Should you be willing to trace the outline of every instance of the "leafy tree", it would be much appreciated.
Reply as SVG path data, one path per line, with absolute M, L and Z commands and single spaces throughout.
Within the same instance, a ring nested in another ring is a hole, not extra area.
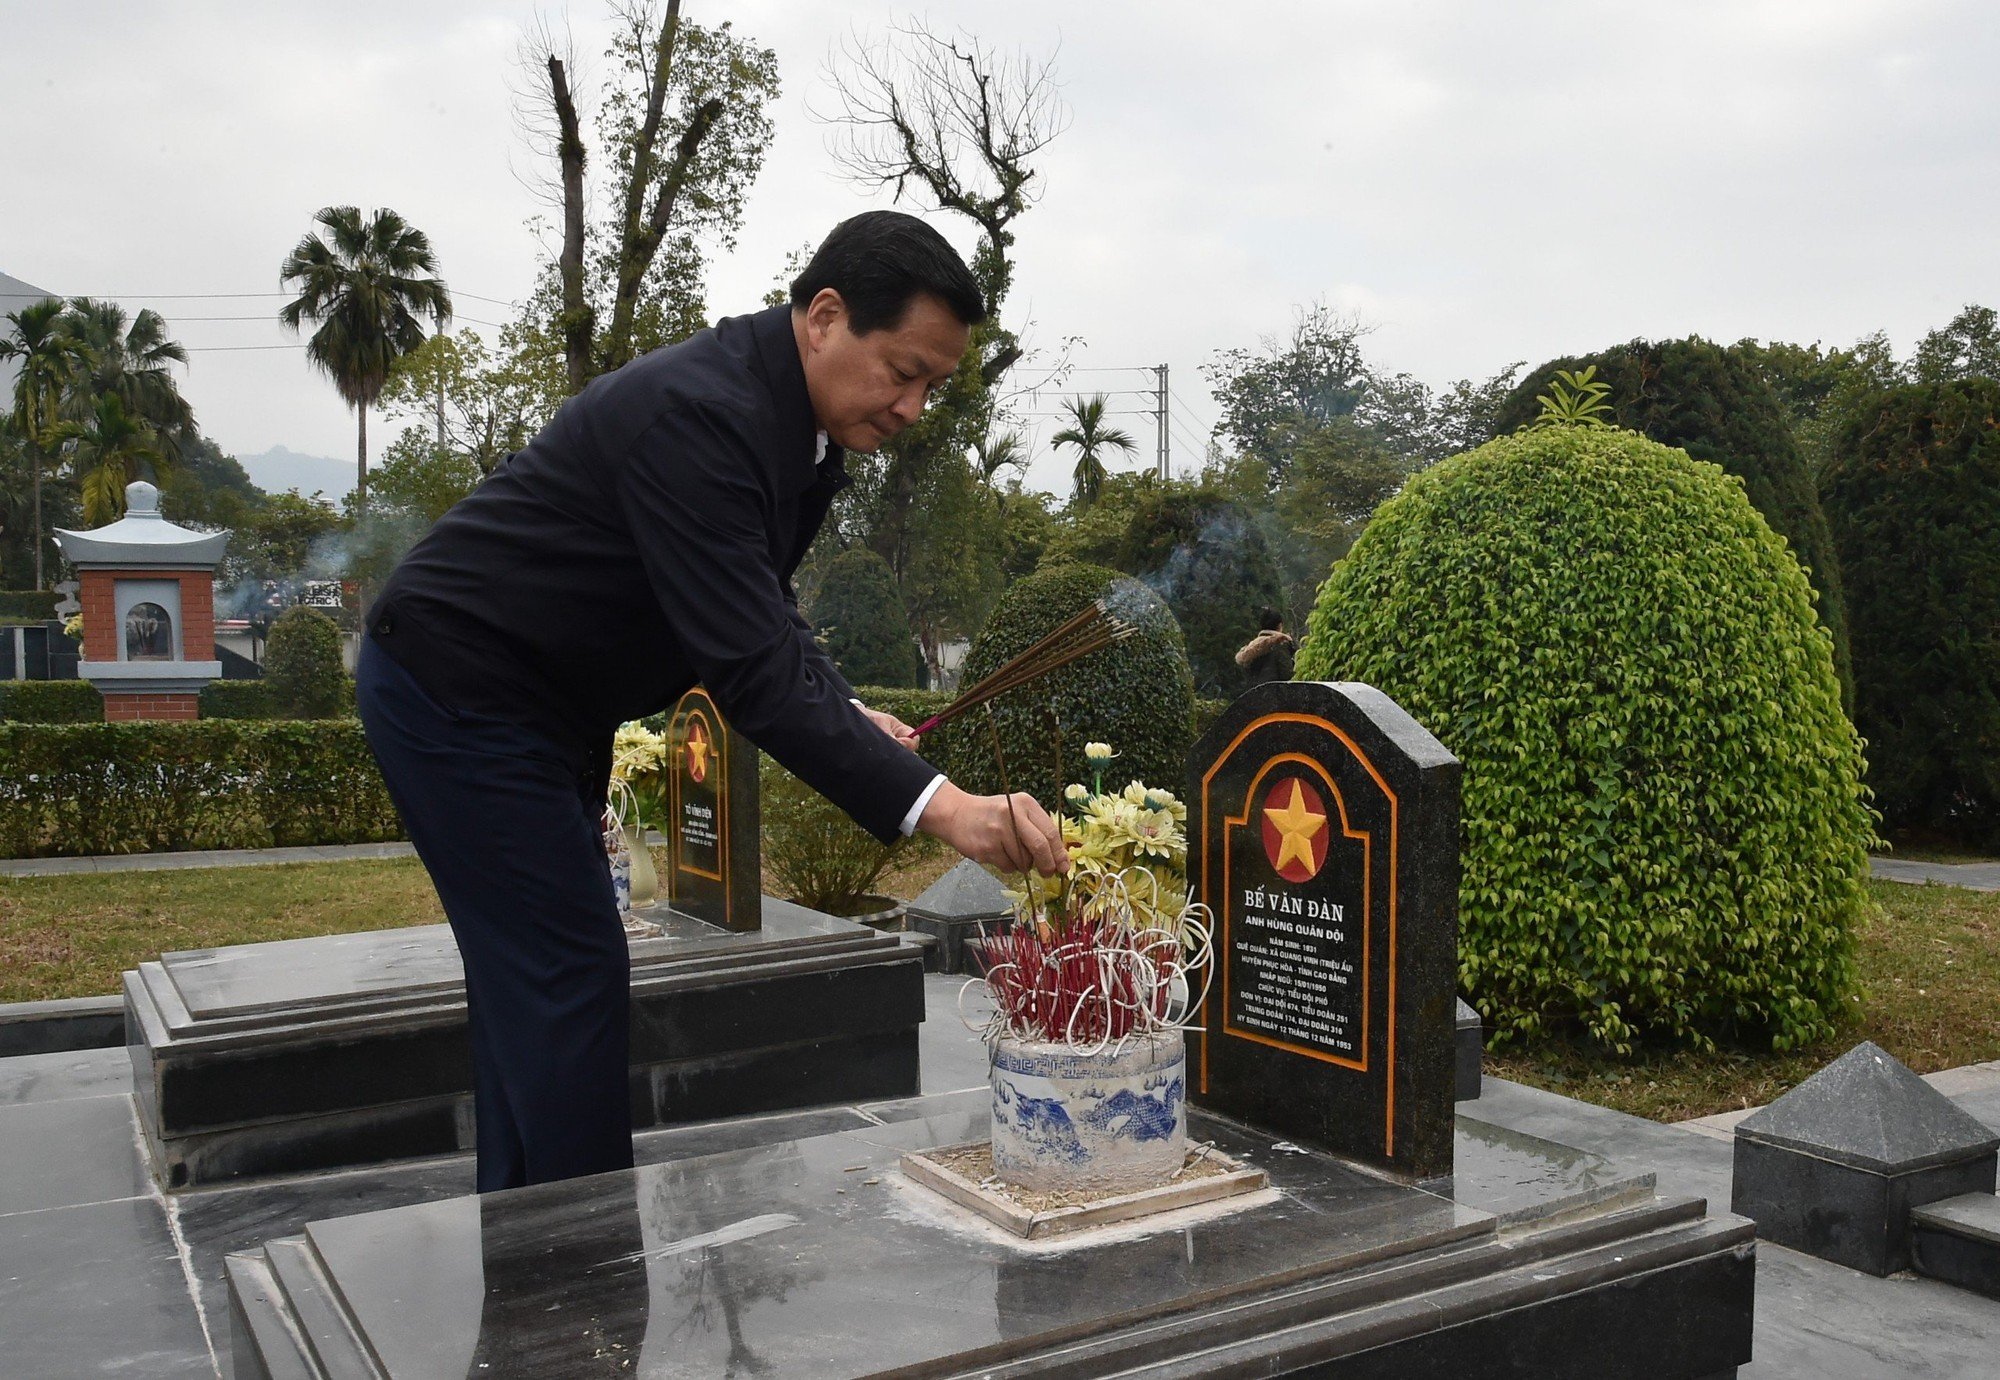
M 165 471 L 166 465 L 152 427 L 128 415 L 116 394 L 106 393 L 98 398 L 89 421 L 59 423 L 52 435 L 71 444 L 71 463 L 82 495 L 84 520 L 94 526 L 108 523 L 124 515 L 126 485 L 142 478 L 142 465 Z
M 1137 449 L 1131 436 L 1123 430 L 1105 425 L 1106 397 L 1100 394 L 1087 399 L 1077 396 L 1062 404 L 1072 423 L 1053 434 L 1050 444 L 1057 448 L 1073 448 L 1077 453 L 1073 482 L 1073 503 L 1079 508 L 1086 507 L 1096 499 L 1103 486 L 1107 471 L 1103 461 L 1103 453 L 1110 448 L 1130 454 Z
M 879 555 L 863 547 L 839 553 L 830 563 L 811 607 L 811 619 L 825 648 L 843 674 L 854 685 L 925 688 L 924 666 L 891 572 Z
M 249 510 L 243 523 L 234 529 L 218 579 L 218 585 L 255 590 L 267 581 L 293 581 L 313 569 L 315 549 L 325 550 L 345 527 L 336 508 L 318 496 L 307 497 L 291 491 L 269 495 L 261 504 Z
M 1857 726 L 1869 744 L 1869 780 L 1891 833 L 1912 841 L 1944 840 L 1970 848 L 2000 848 L 2000 562 L 2000 380 L 1977 378 L 1908 385 L 1877 394 L 1845 424 L 1821 494 L 1848 585 L 1853 643 Z
M 1979 378 L 2000 379 L 2000 315 L 1991 308 L 1969 303 L 1946 327 L 1927 333 L 1916 347 L 1908 369 L 1914 383 L 1934 384 Z
M 1567 425 L 1524 430 L 1427 470 L 1383 506 L 1325 584 L 1297 660 L 1301 679 L 1362 679 L 1390 695 L 1464 761 L 1460 984 L 1497 1030 L 1512 1035 L 1573 1028 L 1619 1050 L 1651 1037 L 1706 1044 L 1741 1037 L 1788 1049 L 1830 1036 L 1854 979 L 1851 931 L 1866 909 L 1867 850 L 1873 839 L 1858 738 L 1843 712 L 1830 650 L 1801 568 L 1729 474 L 1624 429 Z
M 249 515 L 266 497 L 234 458 L 221 450 L 212 440 L 197 433 L 180 445 L 179 455 L 170 472 L 160 481 L 163 514 L 175 522 L 237 531 L 249 520 Z
M 702 244 L 732 247 L 747 193 L 759 170 L 773 132 L 767 109 L 779 91 L 775 53 L 735 36 L 728 22 L 711 29 L 681 18 L 681 0 L 615 0 L 610 79 L 601 95 L 595 129 L 599 164 L 609 172 L 610 188 L 594 199 L 585 181 L 589 155 L 572 80 L 574 62 L 545 30 L 528 41 L 530 131 L 557 165 L 556 201 L 562 213 L 562 243 L 529 309 L 546 341 L 559 341 L 570 393 L 655 346 L 683 338 L 703 325 Z M 591 206 L 606 208 L 593 224 Z
M 58 424 L 66 389 L 75 371 L 88 361 L 82 344 L 61 328 L 62 300 L 50 298 L 6 315 L 9 334 L 0 340 L 0 358 L 20 361 L 12 398 L 12 413 L 30 474 L 33 521 L 33 571 L 36 590 L 44 587 L 43 473 L 55 443 L 52 433 Z
M 416 519 L 420 535 L 477 486 L 485 476 L 475 458 L 459 450 L 434 443 L 420 428 L 405 428 L 375 469 L 372 511 L 379 508 L 385 517 L 392 514 Z
M 505 456 L 522 448 L 554 413 L 527 361 L 517 355 L 497 358 L 476 332 L 468 329 L 453 335 L 437 333 L 392 365 L 379 401 L 386 417 L 431 431 L 434 447 L 465 458 L 481 477 L 489 475 Z
M 1475 446 L 1495 435 L 1494 417 L 1522 365 L 1515 362 L 1481 384 L 1463 378 L 1440 393 L 1405 373 L 1387 375 L 1369 367 L 1360 346 L 1368 328 L 1318 302 L 1298 309 L 1289 338 L 1265 337 L 1258 351 L 1236 348 L 1220 351 L 1204 369 L 1222 412 L 1215 432 L 1233 454 L 1259 462 L 1274 491 L 1284 484 L 1297 444 L 1322 430 L 1351 423 L 1369 430 L 1380 445 L 1401 458 L 1404 470 L 1413 470 Z
M 1746 340 L 1733 345 L 1730 351 L 1754 366 L 1772 387 L 1790 414 L 1793 430 L 1808 469 L 1817 481 L 1825 474 L 1832 459 L 1835 440 L 1858 408 L 1875 394 L 1908 381 L 1885 334 L 1877 330 L 1848 349 Z
M 1501 409 L 1499 422 L 1508 431 L 1533 422 L 1557 396 L 1551 390 L 1565 370 L 1574 376 L 1594 367 L 1616 423 L 1717 465 L 1743 480 L 1750 500 L 1806 568 L 1819 600 L 1820 615 L 1833 640 L 1833 654 L 1845 701 L 1851 703 L 1853 685 L 1842 578 L 1811 473 L 1793 437 L 1786 410 L 1753 361 L 1700 338 L 1661 342 L 1634 341 L 1587 357 L 1550 361 L 1526 377 Z
M 379 209 L 366 219 L 352 206 L 328 206 L 314 218 L 325 234 L 307 233 L 280 267 L 280 283 L 299 294 L 278 313 L 282 325 L 296 333 L 308 322 L 316 327 L 306 346 L 309 361 L 332 380 L 339 395 L 358 414 L 356 506 L 366 509 L 368 482 L 366 413 L 381 395 L 395 360 L 422 345 L 425 335 L 420 318 L 430 318 L 440 330 L 452 315 L 451 299 L 426 236 L 392 210 Z

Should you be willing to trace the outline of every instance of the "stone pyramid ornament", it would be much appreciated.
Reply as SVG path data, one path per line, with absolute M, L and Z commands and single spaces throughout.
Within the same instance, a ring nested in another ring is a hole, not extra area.
M 1777 1100 L 1739 1123 L 1735 1132 L 1733 1210 L 1757 1221 L 1760 1238 L 1881 1276 L 1909 1267 L 1909 1214 L 1916 1206 L 1965 1193 L 1993 1191 L 2000 1137 L 1875 1044 L 1865 1041 Z
M 905 924 L 909 931 L 934 937 L 938 972 L 976 974 L 978 965 L 966 942 L 977 938 L 983 928 L 997 930 L 1011 919 L 1012 907 L 1002 884 L 979 864 L 963 859 L 906 906 Z

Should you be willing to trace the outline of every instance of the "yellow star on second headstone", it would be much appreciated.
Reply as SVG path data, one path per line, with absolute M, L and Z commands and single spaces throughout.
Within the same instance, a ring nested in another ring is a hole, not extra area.
M 1280 847 L 1276 865 L 1278 871 L 1283 872 L 1288 863 L 1296 859 L 1309 871 L 1314 867 L 1312 842 L 1327 825 L 1327 816 L 1313 812 L 1305 804 L 1302 783 L 1294 777 L 1290 801 L 1283 810 L 1266 807 L 1265 816 L 1280 832 Z
M 703 780 L 706 774 L 707 758 L 710 746 L 709 741 L 698 724 L 690 733 L 687 744 L 687 748 L 690 758 L 690 775 L 697 781 Z

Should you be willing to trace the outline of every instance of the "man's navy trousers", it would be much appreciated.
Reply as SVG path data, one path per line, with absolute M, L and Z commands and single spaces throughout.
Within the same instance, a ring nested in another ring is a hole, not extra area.
M 478 1189 L 482 1192 L 632 1166 L 628 1080 L 629 954 L 601 842 L 602 791 L 554 743 L 523 726 L 455 710 L 432 699 L 405 670 L 365 636 L 357 668 L 357 704 L 366 735 L 410 838 L 435 885 L 463 958 L 474 1081 Z

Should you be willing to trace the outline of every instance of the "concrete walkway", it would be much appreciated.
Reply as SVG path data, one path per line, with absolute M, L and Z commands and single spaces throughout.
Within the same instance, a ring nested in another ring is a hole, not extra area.
M 408 842 L 297 847 L 0 860 L 0 877 L 30 877 L 99 873 L 277 865 L 316 862 L 390 858 L 414 856 L 414 850 Z
M 318 862 L 414 857 L 414 848 L 407 841 L 299 847 L 0 860 L 0 877 L 34 877 L 99 873 L 281 865 Z M 657 845 L 665 841 L 656 831 L 648 831 L 648 843 Z
M 2000 861 L 1959 864 L 1941 864 L 1876 856 L 1870 859 L 1872 877 L 1883 880 L 1915 884 L 1939 884 L 1956 886 L 1979 891 L 2000 891 Z

